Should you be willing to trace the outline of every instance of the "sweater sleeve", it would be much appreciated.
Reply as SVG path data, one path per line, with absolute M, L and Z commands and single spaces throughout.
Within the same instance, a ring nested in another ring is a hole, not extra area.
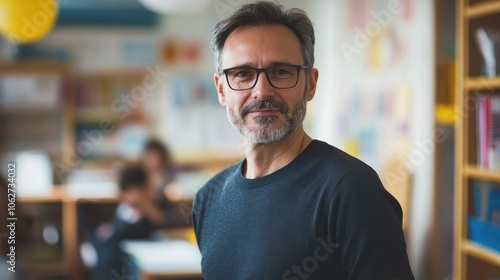
M 402 210 L 396 199 L 385 190 L 377 174 L 369 167 L 352 170 L 344 175 L 334 190 L 334 195 L 332 212 L 339 215 L 332 215 L 330 221 L 330 230 L 335 236 L 340 246 L 337 253 L 347 279 L 414 279 L 408 260 L 404 235 L 402 229 Z
M 191 214 L 192 222 L 193 226 L 197 240 L 199 241 L 200 235 L 200 230 L 201 232 L 200 226 L 201 222 L 200 219 L 202 208 L 204 204 L 203 200 L 204 196 L 203 191 L 204 193 L 204 189 L 201 189 L 196 195 L 193 201 L 192 208 L 192 216 Z

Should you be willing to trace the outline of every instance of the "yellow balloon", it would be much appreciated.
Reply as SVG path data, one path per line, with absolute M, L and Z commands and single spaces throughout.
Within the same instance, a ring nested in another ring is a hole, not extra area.
M 57 17 L 58 9 L 58 4 L 56 0 L 0 0 L 0 32 L 10 39 L 18 43 L 30 43 L 35 42 L 43 38 L 52 28 Z

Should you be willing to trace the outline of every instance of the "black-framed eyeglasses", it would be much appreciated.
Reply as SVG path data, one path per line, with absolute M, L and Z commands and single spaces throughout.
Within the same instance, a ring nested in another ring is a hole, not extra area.
M 269 84 L 273 87 L 279 89 L 287 89 L 295 87 L 297 85 L 301 69 L 310 70 L 309 67 L 300 65 L 284 64 L 279 64 L 264 68 L 255 68 L 247 66 L 243 66 L 224 69 L 221 71 L 226 77 L 227 83 L 232 90 L 240 91 L 252 89 L 256 84 L 259 78 L 261 72 L 264 72 Z

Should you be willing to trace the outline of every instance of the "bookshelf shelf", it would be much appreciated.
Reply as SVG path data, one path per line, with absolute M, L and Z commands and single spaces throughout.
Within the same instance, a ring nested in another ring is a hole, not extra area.
M 465 83 L 465 87 L 470 90 L 479 90 L 483 89 L 486 90 L 494 88 L 500 88 L 500 77 L 491 78 L 483 77 L 473 77 L 475 78 L 470 78 L 466 79 Z
M 122 68 L 100 68 L 86 69 L 77 71 L 77 75 L 81 78 L 94 79 L 112 78 L 133 79 L 140 80 L 144 78 L 144 76 L 148 75 L 149 73 L 146 68 L 134 67 L 126 67 Z
M 69 70 L 66 64 L 61 62 L 56 61 L 44 60 L 37 60 L 35 61 L 31 60 L 29 61 L 2 62 L 0 62 L 0 73 L 14 74 L 23 73 L 57 73 L 64 72 Z
M 490 1 L 488 2 L 481 3 L 475 4 L 470 6 L 465 9 L 465 14 L 469 19 L 481 17 L 497 13 L 500 13 L 500 2 L 498 1 Z
M 500 253 L 487 248 L 470 241 L 465 241 L 463 245 L 463 249 L 465 253 L 466 252 L 470 255 L 495 265 L 500 266 Z
M 488 181 L 499 182 L 500 184 L 500 171 L 490 170 L 486 170 L 473 166 L 468 166 L 465 170 L 464 174 L 465 174 L 469 177 L 482 180 Z
M 119 199 L 116 197 L 104 197 L 100 198 L 80 198 L 76 199 L 76 202 L 79 204 L 102 204 L 115 203 L 119 203 Z
M 455 187 L 455 207 L 454 211 L 455 219 L 455 245 L 454 274 L 453 279 L 461 280 L 474 279 L 492 279 L 500 276 L 500 253 L 479 245 L 468 239 L 470 235 L 469 228 L 469 216 L 479 214 L 474 211 L 476 207 L 471 188 L 474 184 L 473 180 L 479 180 L 500 183 L 500 170 L 485 170 L 472 163 L 476 157 L 481 141 L 480 137 L 485 137 L 480 126 L 480 119 L 457 118 L 455 140 L 456 144 Z M 457 51 L 456 92 L 456 108 L 463 108 L 468 106 L 470 95 L 477 91 L 497 92 L 500 88 L 500 77 L 492 77 L 468 76 L 477 67 L 476 62 L 481 59 L 480 53 L 474 50 L 474 42 L 471 37 L 471 31 L 479 27 L 500 28 L 500 23 L 496 18 L 500 13 L 500 1 L 483 1 L 472 5 L 470 0 L 458 0 L 457 5 L 457 38 L 456 47 Z M 476 115 L 481 113 L 484 118 L 488 117 L 489 112 L 483 113 L 487 100 L 481 97 L 470 113 Z
M 106 121 L 117 122 L 122 121 L 118 114 L 114 113 L 110 107 L 102 106 L 97 107 L 87 108 L 82 108 L 75 111 L 75 117 L 78 122 L 98 122 L 102 120 L 102 119 L 106 119 Z
M 62 110 L 59 108 L 36 108 L 26 107 L 14 108 L 10 107 L 12 108 L 4 108 L 0 109 L 0 115 L 6 115 L 4 114 L 20 116 L 23 115 L 54 115 L 61 114 Z
M 61 261 L 56 261 L 54 262 L 48 262 L 50 263 L 45 262 L 35 263 L 37 262 L 30 263 L 26 263 L 22 265 L 22 271 L 28 271 L 34 275 L 48 277 L 55 276 L 68 275 L 70 274 L 69 265 L 67 262 Z

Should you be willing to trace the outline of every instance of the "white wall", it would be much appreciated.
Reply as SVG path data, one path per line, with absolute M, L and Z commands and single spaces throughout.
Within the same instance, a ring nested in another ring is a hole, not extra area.
M 389 78 L 363 72 L 364 68 L 347 64 L 339 47 L 341 42 L 345 41 L 345 30 L 350 20 L 347 12 L 349 0 L 337 1 L 318 0 L 310 1 L 309 9 L 316 28 L 317 43 L 316 48 L 316 67 L 319 68 L 320 76 L 317 93 L 315 98 L 313 120 L 313 136 L 324 140 L 336 146 L 341 146 L 343 136 L 339 132 L 338 121 L 341 101 L 345 96 L 349 83 L 355 82 L 363 84 L 378 84 L 381 79 L 394 79 L 394 84 L 404 79 L 411 89 L 411 111 L 409 124 L 410 128 L 406 158 L 412 162 L 413 176 L 413 191 L 411 195 L 411 206 L 410 217 L 404 217 L 410 219 L 407 243 L 410 260 L 416 279 L 428 279 L 427 275 L 429 250 L 429 244 L 433 195 L 433 152 L 423 151 L 422 143 L 432 143 L 433 135 L 434 95 L 433 50 L 433 6 L 431 0 L 412 1 L 413 22 L 405 28 L 410 36 L 405 37 L 409 40 L 408 44 L 407 63 L 410 69 L 396 70 L 403 73 L 391 73 Z M 421 160 L 413 160 L 423 153 Z M 358 77 L 366 77 L 356 81 Z

